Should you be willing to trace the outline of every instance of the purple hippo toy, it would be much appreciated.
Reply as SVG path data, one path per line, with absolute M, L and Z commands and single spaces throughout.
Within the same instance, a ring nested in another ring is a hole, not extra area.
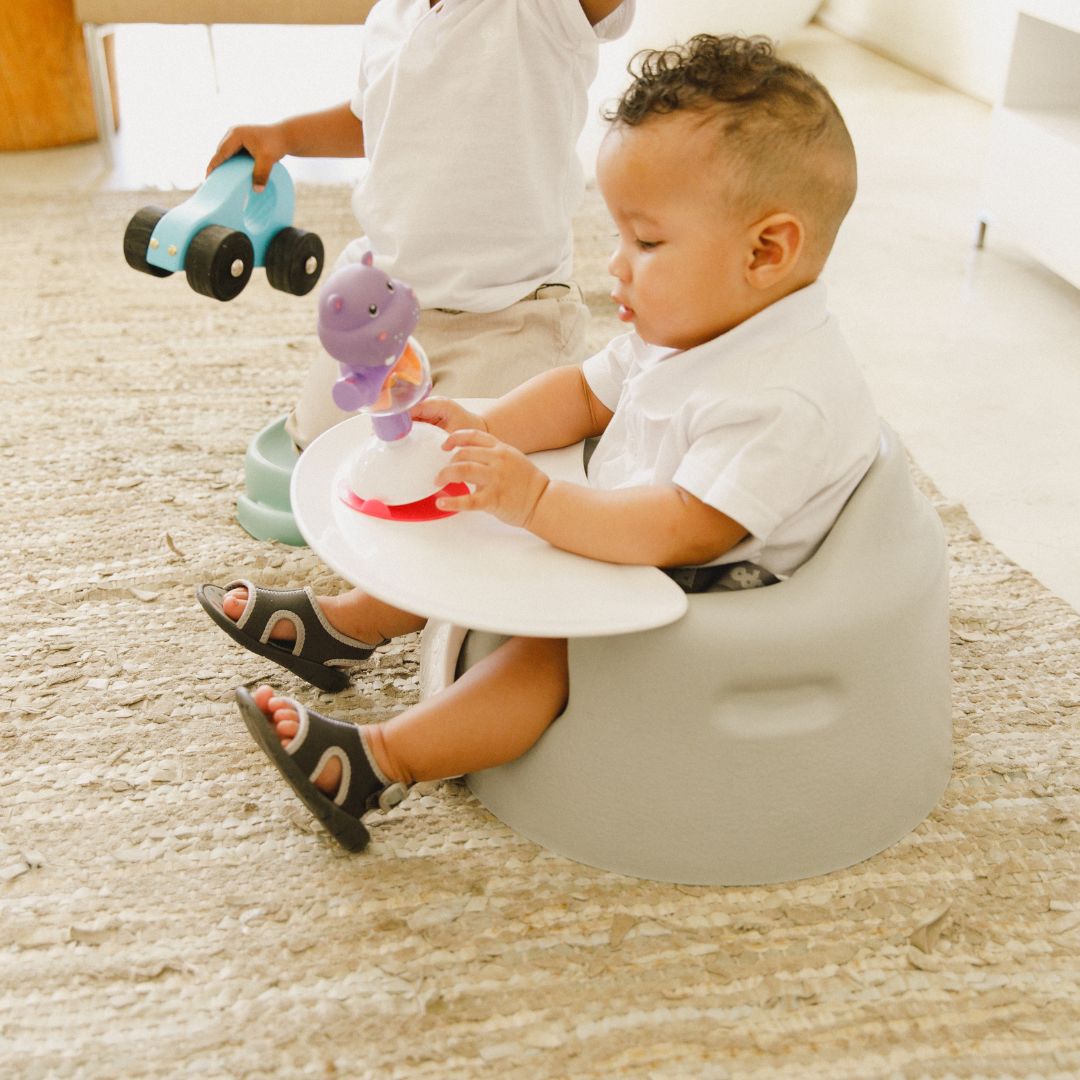
M 322 286 L 318 306 L 318 335 L 323 346 L 338 363 L 342 374 L 331 390 L 335 404 L 344 411 L 370 410 L 376 435 L 387 441 L 404 437 L 412 426 L 407 410 L 430 393 L 431 381 L 425 360 L 410 346 L 409 339 L 419 320 L 419 304 L 411 287 L 393 278 L 374 266 L 371 251 L 359 261 L 336 270 Z

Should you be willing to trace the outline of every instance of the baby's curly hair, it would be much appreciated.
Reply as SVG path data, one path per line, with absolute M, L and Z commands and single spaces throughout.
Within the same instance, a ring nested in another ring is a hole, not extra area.
M 605 118 L 615 125 L 638 126 L 664 115 L 679 112 L 699 113 L 703 124 L 715 125 L 720 149 L 734 166 L 740 190 L 727 193 L 748 212 L 767 213 L 782 209 L 799 211 L 807 220 L 808 240 L 825 258 L 856 191 L 856 165 L 853 145 L 843 118 L 825 87 L 809 72 L 777 55 L 769 38 L 699 34 L 680 46 L 638 53 L 629 64 L 634 80 Z

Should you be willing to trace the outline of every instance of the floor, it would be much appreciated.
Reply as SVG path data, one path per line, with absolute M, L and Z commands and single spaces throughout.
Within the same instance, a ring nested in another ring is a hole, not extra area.
M 908 71 L 814 25 L 788 39 L 785 50 L 828 84 L 848 120 L 860 156 L 861 194 L 838 242 L 827 275 L 832 305 L 865 367 L 881 411 L 944 494 L 964 504 L 988 539 L 1080 610 L 1080 293 L 991 228 L 985 250 L 973 249 L 990 108 Z M 230 123 L 265 120 L 334 103 L 350 93 L 359 29 L 219 27 L 212 34 L 199 27 L 122 27 L 117 34 L 122 125 L 109 169 L 97 144 L 0 156 L 0 191 L 88 188 L 188 188 L 198 183 L 213 148 Z M 356 178 L 362 163 L 290 160 L 290 170 L 300 181 L 335 182 Z

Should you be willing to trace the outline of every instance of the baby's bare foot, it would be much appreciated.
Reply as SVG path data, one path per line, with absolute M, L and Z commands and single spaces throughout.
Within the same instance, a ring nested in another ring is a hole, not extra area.
M 287 699 L 277 697 L 270 686 L 263 684 L 252 695 L 256 703 L 266 716 L 282 744 L 286 749 L 299 730 L 299 715 Z M 341 762 L 335 757 L 331 757 L 314 781 L 316 787 L 325 794 L 332 797 L 336 794 L 342 775 Z

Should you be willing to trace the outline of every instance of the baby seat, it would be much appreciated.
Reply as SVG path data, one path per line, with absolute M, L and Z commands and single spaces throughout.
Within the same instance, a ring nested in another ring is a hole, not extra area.
M 765 884 L 821 874 L 862 861 L 901 839 L 933 809 L 948 782 L 952 758 L 947 562 L 942 525 L 926 499 L 915 489 L 897 436 L 885 428 L 878 457 L 819 549 L 790 579 L 760 590 L 692 595 L 684 618 L 660 629 L 608 638 L 576 638 L 569 641 L 570 694 L 567 708 L 530 751 L 514 762 L 467 776 L 469 787 L 488 809 L 512 828 L 560 855 L 627 875 L 690 884 Z M 501 638 L 470 631 L 459 655 L 454 627 L 432 621 L 424 632 L 421 665 L 422 692 L 434 692 L 494 648 Z

